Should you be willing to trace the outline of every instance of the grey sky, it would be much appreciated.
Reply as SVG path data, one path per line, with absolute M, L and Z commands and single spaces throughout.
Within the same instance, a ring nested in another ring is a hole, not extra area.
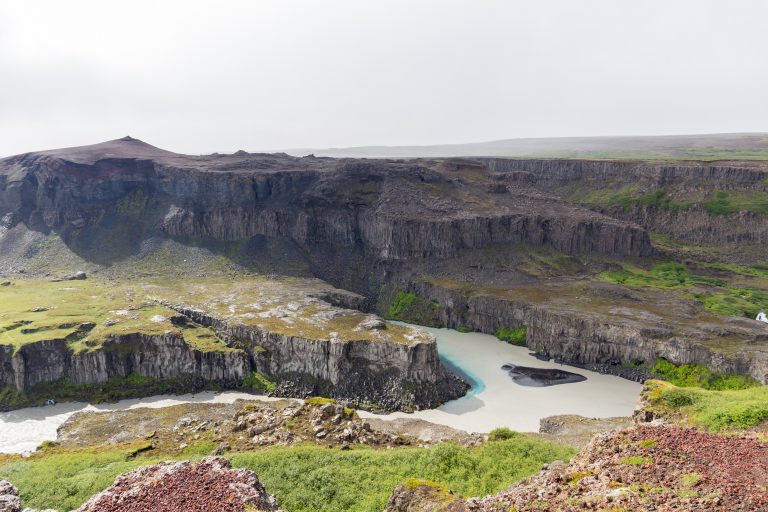
M 304 147 L 453 143 L 521 137 L 768 131 L 768 2 L 743 0 L 467 1 L 440 0 L 332 1 L 207 1 L 3 0 L 0 4 L 0 155 L 96 142 L 129 134 L 167 149 L 188 153 Z

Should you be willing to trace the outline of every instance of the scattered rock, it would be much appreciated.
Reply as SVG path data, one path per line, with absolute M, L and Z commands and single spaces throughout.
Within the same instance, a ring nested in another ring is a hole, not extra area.
M 5 480 L 0 480 L 0 512 L 21 512 L 21 506 L 18 489 L 9 482 Z

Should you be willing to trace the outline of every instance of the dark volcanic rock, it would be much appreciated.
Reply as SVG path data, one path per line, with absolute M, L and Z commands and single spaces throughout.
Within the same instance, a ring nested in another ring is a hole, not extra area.
M 508 372 L 513 381 L 518 384 L 531 387 L 544 387 L 561 384 L 581 382 L 587 380 L 586 376 L 558 369 L 550 369 L 526 367 L 512 364 L 505 364 L 501 368 Z
M 91 260 L 106 263 L 137 251 L 140 241 L 154 235 L 214 241 L 230 241 L 262 236 L 286 239 L 305 250 L 331 247 L 388 260 L 456 255 L 461 251 L 502 243 L 548 245 L 568 253 L 589 251 L 607 254 L 643 256 L 653 252 L 647 233 L 636 225 L 617 220 L 520 186 L 506 194 L 488 193 L 487 180 L 468 181 L 432 161 L 360 161 L 293 158 L 283 154 L 237 154 L 224 156 L 189 156 L 170 153 L 132 139 L 122 139 L 92 146 L 20 155 L 0 160 L 0 216 L 12 216 L 33 230 L 60 232 L 71 249 Z M 119 229 L 123 236 L 116 240 L 112 230 Z

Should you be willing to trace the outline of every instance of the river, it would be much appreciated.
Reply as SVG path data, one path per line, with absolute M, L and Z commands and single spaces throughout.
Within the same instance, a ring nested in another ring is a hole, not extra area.
M 541 361 L 531 356 L 528 349 L 507 344 L 490 335 L 475 333 L 461 333 L 454 330 L 422 328 L 436 335 L 439 351 L 445 363 L 473 383 L 473 387 L 467 395 L 435 409 L 415 412 L 378 415 L 361 411 L 361 417 L 375 417 L 383 419 L 412 418 L 421 419 L 472 432 L 487 432 L 502 425 L 520 431 L 538 431 L 540 418 L 561 414 L 577 414 L 589 417 L 628 416 L 633 410 L 642 385 L 627 380 L 554 363 Z M 228 391 L 122 400 L 117 403 L 92 405 L 81 403 L 62 403 L 50 406 L 22 409 L 0 414 L 0 453 L 21 453 L 34 450 L 41 442 L 56 439 L 56 429 L 73 414 L 82 410 L 106 411 L 146 407 L 155 408 L 190 402 L 211 403 L 231 403 L 238 399 L 272 400 L 266 397 Z M 588 377 L 585 381 L 546 387 L 527 387 L 516 384 L 501 366 L 508 363 L 531 367 L 565 369 Z
M 439 353 L 447 366 L 456 368 L 475 384 L 466 396 L 447 403 L 436 409 L 419 411 L 412 414 L 398 412 L 376 417 L 385 419 L 416 418 L 472 432 L 488 432 L 494 428 L 503 426 L 520 431 L 538 431 L 540 419 L 551 415 L 574 414 L 590 417 L 628 416 L 632 414 L 642 386 L 632 381 L 556 363 L 541 361 L 530 355 L 529 349 L 508 344 L 491 335 L 476 333 L 461 333 L 455 330 L 420 327 L 436 335 Z M 535 368 L 554 368 L 570 371 L 587 377 L 586 381 L 545 387 L 529 387 L 516 384 L 501 366 L 508 363 Z M 360 412 L 361 416 L 374 417 L 370 413 Z

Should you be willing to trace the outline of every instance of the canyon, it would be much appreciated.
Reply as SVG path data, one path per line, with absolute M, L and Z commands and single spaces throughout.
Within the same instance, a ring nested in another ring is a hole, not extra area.
M 451 158 L 385 160 L 294 157 L 284 154 L 179 155 L 129 137 L 91 146 L 29 153 L 0 160 L 0 266 L 4 279 L 57 279 L 79 270 L 99 279 L 122 281 L 180 274 L 187 279 L 231 280 L 233 276 L 280 275 L 319 280 L 316 288 L 328 305 L 426 325 L 460 328 L 492 334 L 504 328 L 526 328 L 526 345 L 543 356 L 622 376 L 628 366 L 647 367 L 660 357 L 677 364 L 701 363 L 717 372 L 747 374 L 762 382 L 768 381 L 768 326 L 746 318 L 766 289 L 764 244 L 768 235 L 768 168 L 762 162 L 606 161 L 541 159 Z M 23 390 L 36 383 L 64 378 L 74 383 L 90 383 L 133 372 L 162 379 L 184 373 L 230 386 L 253 370 L 284 377 L 282 391 L 297 396 L 320 392 L 321 382 L 331 382 L 337 397 L 382 404 L 387 408 L 431 406 L 462 393 L 440 366 L 436 351 L 378 342 L 336 343 L 325 332 L 287 338 L 266 329 L 252 330 L 181 304 L 175 291 L 159 301 L 162 306 L 222 337 L 230 353 L 192 352 L 173 334 L 142 338 L 140 330 L 113 338 L 102 350 L 68 354 L 63 340 L 47 340 L 15 350 L 3 345 L 3 383 Z M 697 272 L 689 285 L 629 286 L 614 275 L 650 275 L 656 263 L 678 261 Z M 407 381 L 436 383 L 424 397 L 398 402 L 379 393 L 401 378 L 384 376 L 390 370 Z M 723 314 L 717 307 L 732 300 L 747 300 L 743 315 Z M 380 319 L 369 317 L 369 330 L 380 333 Z M 155 359 L 178 362 L 178 368 L 152 364 Z M 323 365 L 330 354 L 346 363 Z

